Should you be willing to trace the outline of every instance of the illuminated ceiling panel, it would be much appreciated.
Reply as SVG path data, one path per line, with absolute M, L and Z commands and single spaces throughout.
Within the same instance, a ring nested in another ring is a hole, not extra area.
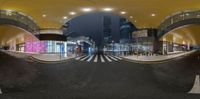
M 167 16 L 175 12 L 191 9 L 200 9 L 200 0 L 0 0 L 0 8 L 3 9 L 8 9 L 20 11 L 29 15 L 33 17 L 41 28 L 60 28 L 63 22 L 63 17 L 66 16 L 69 18 L 75 17 L 69 14 L 71 11 L 78 13 L 74 16 L 77 16 L 86 13 L 81 10 L 81 8 L 89 7 L 94 9 L 95 10 L 91 12 L 98 12 L 107 7 L 113 8 L 113 13 L 120 14 L 121 10 L 122 11 L 128 12 L 122 16 L 129 17 L 131 21 L 135 23 L 137 27 L 156 27 L 160 24 L 161 20 L 165 18 Z M 45 15 L 45 17 L 42 16 Z

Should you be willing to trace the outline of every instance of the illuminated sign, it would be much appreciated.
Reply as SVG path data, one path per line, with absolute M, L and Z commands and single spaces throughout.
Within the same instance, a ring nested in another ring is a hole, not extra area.
M 148 30 L 139 30 L 141 31 L 136 31 L 132 33 L 133 38 L 144 37 L 148 37 Z

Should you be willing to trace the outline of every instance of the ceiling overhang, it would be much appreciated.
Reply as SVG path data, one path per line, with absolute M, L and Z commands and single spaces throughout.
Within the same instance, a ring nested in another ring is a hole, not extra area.
M 63 24 L 65 22 L 63 17 L 67 17 L 69 19 L 83 14 L 90 13 L 90 12 L 84 12 L 80 9 L 87 7 L 93 8 L 94 9 L 92 12 L 101 12 L 103 8 L 109 7 L 113 9 L 114 10 L 109 13 L 113 13 L 118 14 L 127 18 L 132 22 L 139 28 L 156 27 L 158 27 L 162 20 L 167 16 L 175 12 L 178 12 L 190 9 L 191 10 L 193 10 L 200 9 L 200 1 L 198 0 L 187 1 L 179 0 L 164 0 L 166 1 L 160 0 L 108 0 L 19 0 L 0 0 L 0 8 L 3 10 L 14 10 L 25 13 L 33 18 L 41 28 L 55 28 L 59 29 Z M 76 14 L 74 15 L 70 15 L 70 12 L 76 12 Z M 122 11 L 127 12 L 123 15 L 119 12 L 124 12 Z

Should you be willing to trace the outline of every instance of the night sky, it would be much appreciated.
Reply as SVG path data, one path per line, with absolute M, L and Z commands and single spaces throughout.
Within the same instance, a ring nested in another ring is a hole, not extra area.
M 75 37 L 78 36 L 84 36 L 91 37 L 96 43 L 96 45 L 101 45 L 101 43 L 103 39 L 102 37 L 103 33 L 103 16 L 111 16 L 112 18 L 112 22 L 111 20 L 112 26 L 111 25 L 112 31 L 113 39 L 115 42 L 119 42 L 120 35 L 120 31 L 119 18 L 121 18 L 121 16 L 110 14 L 112 13 L 89 13 L 91 14 L 87 14 L 80 16 L 79 16 L 73 19 L 69 22 L 69 28 L 63 32 L 65 33 L 63 34 L 67 34 L 66 35 L 71 32 L 73 32 L 71 36 Z

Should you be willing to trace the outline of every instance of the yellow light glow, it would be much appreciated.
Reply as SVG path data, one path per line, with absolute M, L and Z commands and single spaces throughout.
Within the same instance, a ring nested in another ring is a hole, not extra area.
M 81 10 L 84 12 L 90 12 L 94 9 L 90 8 L 82 8 Z
M 77 14 L 75 13 L 77 12 L 71 12 L 68 14 L 73 15 Z
M 113 8 L 104 8 L 103 11 L 108 12 L 113 11 Z

